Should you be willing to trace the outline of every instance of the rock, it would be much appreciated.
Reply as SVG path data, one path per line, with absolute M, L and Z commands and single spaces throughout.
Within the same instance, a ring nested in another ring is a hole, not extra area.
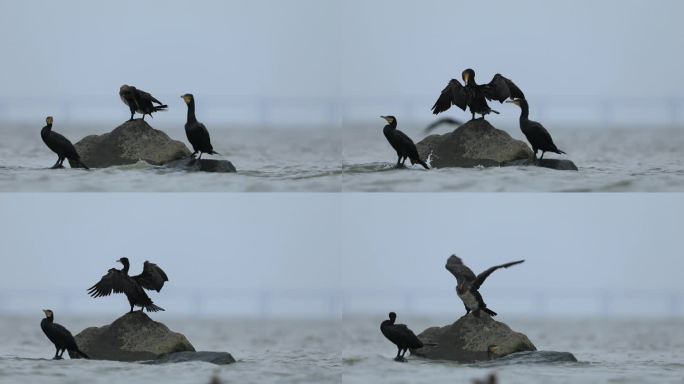
M 431 359 L 446 360 L 452 360 L 462 362 L 472 362 L 489 360 L 508 355 L 512 353 L 526 351 L 536 351 L 536 347 L 532 343 L 524 334 L 512 331 L 506 324 L 496 321 L 483 312 L 478 317 L 471 313 L 462 317 L 452 324 L 442 327 L 431 327 L 419 334 L 418 338 L 425 344 L 423 348 L 412 350 L 413 354 Z M 491 346 L 495 346 L 493 353 L 488 351 Z
M 143 312 L 126 313 L 109 325 L 98 327 L 87 328 L 75 336 L 78 347 L 93 359 L 124 361 L 139 361 L 156 359 L 163 355 L 175 352 L 196 351 L 184 335 L 171 331 L 163 324 L 152 320 Z
M 538 166 L 552 169 L 561 170 L 569 170 L 578 171 L 577 166 L 571 160 L 563 159 L 544 159 L 535 161 L 531 159 L 526 159 L 522 160 L 517 160 L 513 161 L 503 164 L 505 166 Z
M 120 165 L 133 164 L 142 160 L 154 165 L 160 165 L 189 156 L 191 153 L 184 143 L 172 139 L 162 131 L 154 129 L 141 119 L 126 122 L 109 133 L 87 136 L 74 145 L 83 163 L 92 168 L 100 168 Z M 75 165 L 70 162 L 71 166 Z
M 165 164 L 164 166 L 168 168 L 181 169 L 187 171 L 201 171 L 206 172 L 229 173 L 236 172 L 236 169 L 230 161 L 226 160 L 204 159 L 197 160 L 195 159 L 186 159 L 175 160 Z
M 236 362 L 230 353 L 222 352 L 199 351 L 197 352 L 176 352 L 163 355 L 156 359 L 144 363 L 149 364 L 159 364 L 174 363 L 200 361 L 220 365 L 232 364 Z
M 485 120 L 471 120 L 449 133 L 438 135 L 430 135 L 417 143 L 417 148 L 421 158 L 426 159 L 430 156 L 431 166 L 435 168 L 452 167 L 497 166 L 517 160 L 533 159 L 533 153 L 525 142 L 513 139 L 507 132 L 495 128 Z

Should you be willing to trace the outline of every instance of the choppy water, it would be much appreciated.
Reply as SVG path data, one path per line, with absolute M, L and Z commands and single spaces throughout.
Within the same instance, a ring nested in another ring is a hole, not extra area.
M 5 191 L 217 191 L 314 191 L 332 192 L 341 190 L 341 150 L 339 132 L 331 128 L 267 130 L 259 129 L 216 129 L 211 132 L 213 145 L 222 156 L 202 156 L 208 158 L 231 160 L 239 172 L 235 174 L 223 174 L 170 170 L 140 162 L 136 164 L 88 171 L 67 169 L 52 170 L 48 169 L 56 160 L 55 155 L 43 144 L 39 134 L 40 127 L 17 127 L 9 130 L 5 126 L 4 132 L 9 140 L 0 142 L 0 190 Z M 107 132 L 112 128 L 87 129 L 83 128 L 71 130 L 55 126 L 55 130 L 67 136 L 74 143 L 87 134 L 99 134 Z M 170 136 L 187 144 L 184 131 L 176 127 L 153 126 L 164 131 Z
M 155 319 L 164 323 L 171 329 L 185 334 L 197 350 L 228 351 L 238 362 L 223 366 L 200 362 L 154 365 L 106 361 L 68 360 L 53 361 L 54 348 L 41 331 L 39 324 L 41 318 L 2 318 L 0 330 L 0 383 L 161 383 L 209 383 L 211 376 L 216 375 L 225 383 L 233 382 L 246 383 L 320 383 L 339 382 L 342 366 L 336 344 L 330 339 L 339 341 L 340 333 L 335 322 L 323 320 L 260 320 L 256 319 L 224 320 L 160 319 L 158 315 Z M 88 326 L 108 324 L 112 319 L 57 318 L 57 322 L 69 328 L 74 334 Z
M 678 129 L 557 129 L 552 132 L 557 146 L 569 153 L 566 157 L 548 153 L 545 158 L 557 157 L 571 159 L 579 168 L 579 172 L 559 171 L 538 167 L 447 168 L 425 171 L 418 165 L 407 169 L 393 169 L 396 155 L 383 139 L 380 122 L 375 130 L 353 129 L 344 135 L 343 152 L 344 164 L 343 191 L 421 191 L 425 192 L 464 191 L 478 192 L 485 191 L 588 191 L 601 192 L 624 191 L 684 191 L 684 128 Z M 417 142 L 425 136 L 420 126 L 399 126 Z M 525 141 L 524 137 L 517 127 L 496 126 L 506 131 L 514 138 Z M 447 126 L 433 132 L 441 134 L 448 132 Z
M 553 133 L 556 142 L 580 168 L 580 172 L 558 171 L 537 167 L 457 168 L 425 171 L 420 167 L 394 170 L 395 155 L 382 134 L 382 123 L 369 127 L 322 127 L 318 129 L 221 129 L 217 126 L 212 132 L 213 145 L 224 156 L 214 157 L 230 159 L 238 170 L 238 174 L 191 173 L 155 167 L 142 162 L 132 165 L 87 171 L 79 170 L 49 170 L 56 158 L 43 144 L 39 136 L 40 126 L 3 127 L 3 139 L 0 143 L 0 191 L 328 191 L 432 191 L 436 192 L 451 191 L 684 191 L 684 129 L 555 129 Z M 75 141 L 86 134 L 107 132 L 112 128 L 70 129 L 58 127 L 54 128 Z M 402 124 L 401 128 L 417 141 L 425 136 L 421 127 Z M 174 139 L 186 141 L 182 128 L 159 126 Z M 524 138 L 516 127 L 501 127 L 518 139 Z M 448 127 L 443 127 L 438 133 L 445 133 Z
M 380 318 L 359 317 L 345 318 L 342 322 L 333 320 L 185 319 L 160 319 L 173 330 L 183 332 L 198 350 L 230 351 L 238 362 L 224 367 L 200 362 L 159 365 L 102 361 L 69 360 L 52 361 L 53 347 L 39 329 L 40 318 L 5 317 L 0 328 L 0 382 L 81 383 L 104 383 L 119 382 L 208 383 L 211 376 L 216 375 L 224 382 L 257 383 L 467 383 L 493 372 L 498 375 L 500 384 L 573 383 L 684 383 L 684 320 L 560 320 L 502 319 L 515 330 L 525 333 L 540 350 L 572 352 L 579 362 L 573 362 L 540 352 L 515 355 L 496 361 L 474 364 L 434 361 L 406 355 L 409 362 L 399 363 L 392 361 L 397 349 L 379 333 Z M 449 324 L 450 318 L 401 317 L 417 333 L 429 326 Z M 107 319 L 63 318 L 58 321 L 74 331 L 90 326 L 108 323 Z
M 572 352 L 579 362 L 571 362 L 546 356 L 542 353 L 527 353 L 496 361 L 473 364 L 461 364 L 453 362 L 438 362 L 407 355 L 408 363 L 399 363 L 392 361 L 397 349 L 383 337 L 379 330 L 380 319 L 356 319 L 345 320 L 343 338 L 346 344 L 342 354 L 344 364 L 343 375 L 345 383 L 470 383 L 473 378 L 481 379 L 491 372 L 497 373 L 500 384 L 597 383 L 684 383 L 684 320 L 548 320 L 498 319 L 507 323 L 512 329 L 525 333 L 539 350 Z M 453 319 L 408 318 L 398 318 L 417 333 L 430 326 L 440 326 L 452 323 Z

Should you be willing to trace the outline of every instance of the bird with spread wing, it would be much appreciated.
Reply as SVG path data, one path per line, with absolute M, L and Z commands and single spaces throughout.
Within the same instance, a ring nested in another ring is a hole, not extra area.
M 473 311 L 476 316 L 480 316 L 480 310 L 491 316 L 496 316 L 497 313 L 489 309 L 483 299 L 479 291 L 480 286 L 482 285 L 488 276 L 496 270 L 502 268 L 507 268 L 524 262 L 524 260 L 519 260 L 491 267 L 476 276 L 470 268 L 465 265 L 459 257 L 453 255 L 448 258 L 445 268 L 457 279 L 457 284 L 456 291 L 458 296 L 463 302 L 467 313 Z
M 128 273 L 130 265 L 129 261 L 125 256 L 116 261 L 122 263 L 123 267 L 121 270 L 113 268 L 108 271 L 98 282 L 88 289 L 89 295 L 94 298 L 111 295 L 113 293 L 122 293 L 126 295 L 130 305 L 130 312 L 132 312 L 135 306 L 141 307 L 140 311 L 146 310 L 150 312 L 164 311 L 164 309 L 155 305 L 145 292 L 145 289 L 159 292 L 168 278 L 166 274 L 160 267 L 153 263 L 145 261 L 143 266 L 143 270 L 141 274 L 134 276 L 129 276 Z

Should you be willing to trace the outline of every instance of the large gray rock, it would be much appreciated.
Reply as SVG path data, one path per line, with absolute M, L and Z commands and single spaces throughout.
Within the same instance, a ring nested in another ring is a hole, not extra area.
M 178 352 L 190 351 L 195 352 L 194 348 L 184 335 L 172 331 L 163 324 L 152 320 L 144 313 L 136 311 L 122 316 L 109 325 L 87 328 L 75 336 L 78 347 L 93 359 L 97 359 L 121 361 L 139 361 L 156 359 L 162 355 Z
M 142 160 L 154 165 L 160 165 L 189 156 L 191 153 L 184 143 L 172 139 L 164 132 L 154 129 L 141 119 L 129 121 L 119 126 L 112 131 L 101 135 L 93 135 L 87 136 L 74 145 L 81 158 L 82 162 L 92 168 L 100 168 L 120 165 L 133 164 Z
M 197 352 L 176 352 L 164 355 L 154 360 L 146 362 L 148 364 L 163 364 L 170 363 L 191 362 L 198 361 L 221 365 L 225 365 L 235 363 L 236 361 L 230 353 L 224 352 L 199 351 Z
M 418 338 L 425 344 L 423 348 L 412 350 L 413 354 L 431 359 L 444 360 L 450 360 L 462 362 L 472 362 L 483 361 L 505 356 L 515 352 L 530 351 L 537 351 L 535 347 L 526 335 L 514 331 L 504 323 L 496 321 L 485 313 L 480 313 L 479 317 L 471 313 L 462 317 L 452 324 L 442 327 L 431 327 L 419 334 Z
M 165 164 L 164 166 L 168 168 L 178 169 L 192 172 L 197 171 L 223 173 L 232 173 L 236 172 L 236 169 L 232 163 L 227 160 L 205 159 L 182 159 L 180 160 L 175 160 Z
M 508 166 L 536 166 L 559 170 L 569 170 L 578 171 L 578 167 L 571 160 L 563 159 L 551 159 L 543 158 L 545 159 L 537 160 L 527 159 L 514 161 L 503 164 L 503 165 Z
M 426 159 L 430 156 L 431 166 L 435 168 L 453 167 L 499 166 L 511 161 L 527 159 L 533 159 L 533 153 L 525 142 L 513 139 L 507 132 L 495 128 L 485 120 L 471 120 L 449 133 L 438 135 L 430 135 L 417 143 L 417 148 L 421 158 Z

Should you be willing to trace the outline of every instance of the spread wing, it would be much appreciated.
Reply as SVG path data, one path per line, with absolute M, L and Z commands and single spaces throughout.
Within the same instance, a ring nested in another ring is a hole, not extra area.
M 524 262 L 524 260 L 519 260 L 500 265 L 494 266 L 486 270 L 479 274 L 471 286 L 475 289 L 478 289 L 489 275 L 496 270 L 500 268 L 507 268 L 514 265 L 519 264 Z
M 468 91 L 463 87 L 459 81 L 455 79 L 451 79 L 446 87 L 442 91 L 439 97 L 432 108 L 432 112 L 436 115 L 449 109 L 452 104 L 457 106 L 465 111 L 468 103 Z
M 164 271 L 157 265 L 145 260 L 142 273 L 136 276 L 131 277 L 140 284 L 144 288 L 150 290 L 154 290 L 158 292 L 161 290 L 165 282 L 168 281 L 168 278 Z
M 501 103 L 510 98 L 525 98 L 523 92 L 509 79 L 500 74 L 496 74 L 490 83 L 483 86 L 485 96 L 490 100 L 496 100 Z
M 102 277 L 100 281 L 88 289 L 88 294 L 92 297 L 96 297 L 109 296 L 112 292 L 117 293 L 123 293 L 127 291 L 131 292 L 132 283 L 129 277 L 125 275 L 119 270 L 113 268 L 108 271 L 108 273 Z
M 468 267 L 464 265 L 461 259 L 455 255 L 451 255 L 447 261 L 445 268 L 452 273 L 457 280 L 457 282 L 459 285 L 465 282 L 475 281 L 476 277 L 472 270 Z

